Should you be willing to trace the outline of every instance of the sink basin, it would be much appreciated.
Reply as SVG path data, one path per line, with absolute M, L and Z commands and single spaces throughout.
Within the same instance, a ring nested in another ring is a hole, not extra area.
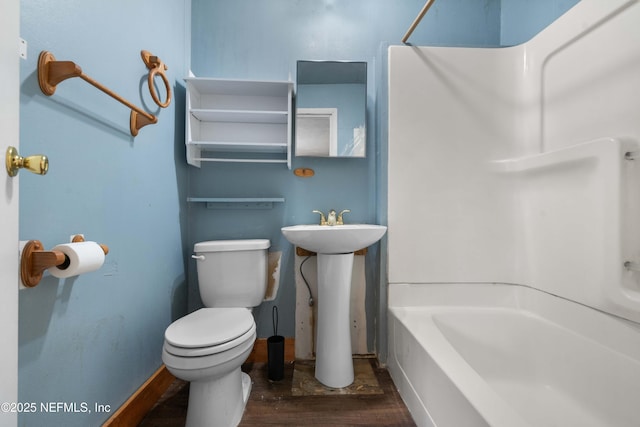
M 347 224 L 343 225 L 330 226 L 310 225 L 299 225 L 284 227 L 281 230 L 286 239 L 293 244 L 307 250 L 322 254 L 339 254 L 350 253 L 369 246 L 376 242 L 385 234 L 387 227 L 385 226 L 369 224 Z

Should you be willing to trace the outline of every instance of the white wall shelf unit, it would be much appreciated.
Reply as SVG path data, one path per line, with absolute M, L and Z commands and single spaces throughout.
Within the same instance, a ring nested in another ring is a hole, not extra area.
M 291 167 L 292 119 L 292 103 L 293 81 L 261 81 L 190 77 L 185 80 L 187 85 L 186 132 L 187 162 L 200 168 L 202 162 L 281 163 Z

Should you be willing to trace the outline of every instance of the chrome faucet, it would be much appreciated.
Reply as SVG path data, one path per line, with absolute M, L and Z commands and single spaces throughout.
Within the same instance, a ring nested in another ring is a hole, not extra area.
M 339 213 L 337 215 L 335 209 L 331 209 L 326 218 L 324 213 L 318 210 L 311 211 L 320 215 L 320 226 L 327 226 L 344 225 L 343 216 L 344 213 L 348 213 L 351 211 L 348 209 L 343 210 Z

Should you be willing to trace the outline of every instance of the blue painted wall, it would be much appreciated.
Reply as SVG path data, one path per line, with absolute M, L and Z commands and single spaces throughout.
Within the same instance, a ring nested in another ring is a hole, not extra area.
M 103 2 L 69 2 L 23 1 L 21 7 L 21 35 L 29 44 L 29 58 L 21 63 L 21 150 L 22 154 L 45 153 L 51 160 L 47 176 L 36 176 L 24 171 L 20 172 L 20 240 L 39 239 L 48 250 L 77 232 L 111 247 L 104 266 L 98 271 L 62 281 L 47 274 L 38 287 L 19 291 L 19 402 L 61 402 L 90 404 L 91 413 L 51 412 L 19 413 L 20 426 L 99 426 L 111 413 L 93 412 L 94 403 L 109 405 L 114 412 L 161 364 L 161 347 L 165 327 L 186 312 L 185 256 L 186 228 L 186 164 L 184 150 L 184 92 L 181 81 L 187 70 L 189 2 L 169 0 L 113 1 Z M 159 123 L 142 128 L 135 140 L 128 132 L 129 109 L 79 79 L 61 82 L 52 98 L 40 92 L 36 72 L 39 51 L 49 50 L 60 60 L 73 60 L 85 73 L 127 99 L 159 116 Z M 139 55 L 143 48 L 157 55 L 169 66 L 168 75 L 176 96 L 170 107 L 160 111 L 150 98 L 146 80 L 146 68 Z
M 508 46 L 520 44 L 530 39 L 573 6 L 580 0 L 501 0 L 501 34 L 500 39 L 501 45 Z

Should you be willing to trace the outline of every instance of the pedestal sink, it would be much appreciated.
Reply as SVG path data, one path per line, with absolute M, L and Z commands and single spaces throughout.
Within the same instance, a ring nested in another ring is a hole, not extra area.
M 350 385 L 354 379 L 350 331 L 350 293 L 354 251 L 364 248 L 378 241 L 386 233 L 387 226 L 367 224 L 335 225 L 337 226 L 304 225 L 288 226 L 281 229 L 283 234 L 288 241 L 297 246 L 317 253 L 318 287 L 318 307 L 315 378 L 325 385 L 334 388 L 341 388 Z

